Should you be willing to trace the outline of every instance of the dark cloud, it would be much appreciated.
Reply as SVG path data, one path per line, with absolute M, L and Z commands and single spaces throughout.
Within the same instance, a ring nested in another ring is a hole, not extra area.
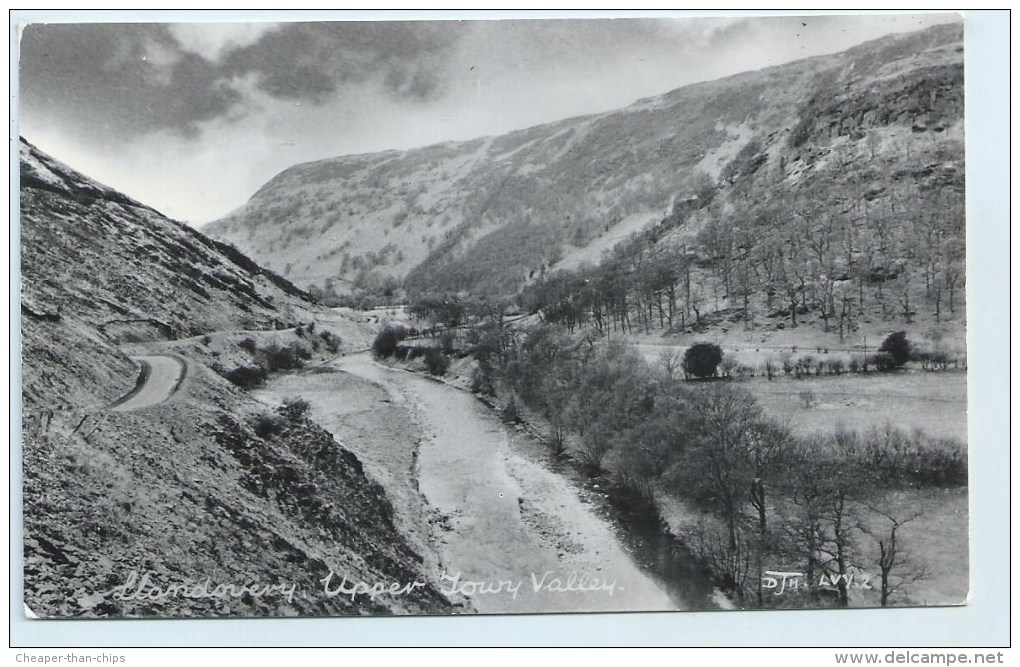
M 224 69 L 235 74 L 257 73 L 259 87 L 272 96 L 320 103 L 344 84 L 374 82 L 381 84 L 394 97 L 415 100 L 430 100 L 440 96 L 443 90 L 438 72 L 444 67 L 463 29 L 454 23 L 360 22 L 309 23 L 288 24 L 262 38 L 259 42 L 230 52 L 224 59 Z
M 104 139 L 167 128 L 186 134 L 195 133 L 197 123 L 229 113 L 241 96 L 225 82 L 215 67 L 197 55 L 181 51 L 177 42 L 164 26 L 156 24 L 120 24 L 45 25 L 35 24 L 26 27 L 22 35 L 20 71 L 23 114 L 40 114 L 101 135 Z
M 166 24 L 36 24 L 25 27 L 21 43 L 21 88 L 24 113 L 71 125 L 109 140 L 160 130 L 169 130 L 185 136 L 194 136 L 203 121 L 245 114 L 245 98 L 238 83 L 244 77 L 254 77 L 256 87 L 274 98 L 323 104 L 347 84 L 378 84 L 391 98 L 415 101 L 432 101 L 444 94 L 442 71 L 457 39 L 456 23 L 340 22 L 285 24 L 251 44 L 230 50 L 215 63 L 182 47 Z

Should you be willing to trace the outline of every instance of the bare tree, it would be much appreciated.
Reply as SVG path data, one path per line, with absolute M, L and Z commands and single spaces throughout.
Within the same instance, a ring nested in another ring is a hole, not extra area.
M 925 564 L 914 561 L 904 549 L 902 539 L 899 531 L 906 524 L 923 516 L 923 510 L 912 510 L 901 516 L 879 509 L 873 505 L 868 505 L 869 510 L 885 520 L 886 526 L 881 530 L 862 525 L 862 531 L 874 538 L 879 550 L 877 565 L 880 573 L 880 602 L 883 607 L 888 606 L 890 597 L 912 583 L 928 578 L 929 574 Z
M 755 524 L 757 535 L 756 555 L 757 577 L 757 600 L 759 608 L 764 606 L 762 582 L 765 566 L 764 559 L 772 547 L 768 518 L 772 495 L 783 474 L 783 468 L 790 454 L 792 439 L 791 430 L 786 425 L 759 418 L 747 431 L 745 456 L 750 473 L 748 500 L 755 513 Z

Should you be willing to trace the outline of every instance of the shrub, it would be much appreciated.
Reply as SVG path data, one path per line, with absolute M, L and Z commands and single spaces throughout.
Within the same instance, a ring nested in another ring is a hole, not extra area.
M 879 352 L 869 357 L 868 362 L 874 366 L 878 370 L 882 372 L 888 372 L 894 370 L 899 367 L 893 355 L 887 352 Z
M 717 368 L 722 361 L 723 353 L 719 345 L 713 343 L 701 342 L 690 346 L 685 352 L 682 363 L 683 370 L 688 377 L 707 378 L 715 376 Z
M 238 344 L 241 348 L 245 350 L 251 354 L 254 354 L 256 350 L 256 344 L 255 340 L 249 337 L 244 339 Z
M 588 468 L 593 471 L 598 472 L 602 470 L 604 462 L 611 449 L 610 444 L 606 438 L 599 437 L 597 433 L 589 433 L 582 439 L 581 448 L 579 455 L 581 462 Z
M 513 395 L 511 395 L 506 405 L 501 410 L 501 418 L 507 423 L 512 424 L 519 423 L 521 419 L 516 403 L 516 401 Z
M 439 349 L 431 348 L 426 351 L 424 359 L 427 370 L 430 374 L 439 376 L 445 374 L 449 367 L 450 361 L 448 357 Z
M 319 336 L 324 343 L 327 351 L 334 354 L 339 351 L 342 341 L 340 337 L 327 330 L 324 330 L 320 332 Z M 313 325 L 309 325 L 309 331 L 311 331 Z
M 202 337 L 201 342 L 206 346 L 210 345 L 212 341 L 212 337 L 208 335 L 206 335 Z
M 471 392 L 491 396 L 495 396 L 495 390 L 492 379 L 492 374 L 491 369 L 486 365 L 480 364 L 472 371 L 471 386 Z
M 862 454 L 867 467 L 884 483 L 890 485 L 907 485 L 913 487 L 931 487 L 962 486 L 968 484 L 968 470 L 966 448 L 960 441 L 952 438 L 934 438 L 919 430 L 908 432 L 893 427 L 887 423 L 884 428 L 873 428 L 864 434 L 864 446 Z
M 393 355 L 399 343 L 407 334 L 405 329 L 401 326 L 389 325 L 377 334 L 372 347 L 374 356 L 385 358 Z
M 879 353 L 887 353 L 892 359 L 895 367 L 902 367 L 909 360 L 911 355 L 910 344 L 905 331 L 900 331 L 889 334 L 879 348 Z
M 299 421 L 304 417 L 311 407 L 308 401 L 299 397 L 285 398 L 283 404 L 276 411 L 290 422 L 295 422 Z
M 451 331 L 447 331 L 441 336 L 440 343 L 441 348 L 445 354 L 452 354 L 455 350 L 455 334 Z
M 272 414 L 268 415 L 260 415 L 256 417 L 254 425 L 254 431 L 261 439 L 267 439 L 284 430 L 285 425 L 281 417 Z
M 266 366 L 267 370 L 271 371 L 296 369 L 302 367 L 303 363 L 302 359 L 307 359 L 311 357 L 310 351 L 295 342 L 285 347 L 273 344 L 266 348 L 259 350 Z
M 264 367 L 257 365 L 252 366 L 244 366 L 238 367 L 226 373 L 224 377 L 237 386 L 244 389 L 248 389 L 260 386 L 264 383 L 268 374 Z
M 733 359 L 729 357 L 724 357 L 718 365 L 724 378 L 731 378 L 738 367 L 738 363 Z

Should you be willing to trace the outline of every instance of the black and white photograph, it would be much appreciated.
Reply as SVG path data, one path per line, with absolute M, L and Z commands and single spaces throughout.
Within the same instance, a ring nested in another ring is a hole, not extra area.
M 419 616 L 966 606 L 970 594 L 964 26 L 960 13 L 496 18 L 207 22 L 32 22 L 19 27 L 16 143 L 20 166 L 21 471 L 24 613 L 30 619 Z

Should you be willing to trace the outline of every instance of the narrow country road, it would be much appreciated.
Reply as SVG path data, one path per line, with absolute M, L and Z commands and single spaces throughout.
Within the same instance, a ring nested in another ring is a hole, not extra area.
M 375 363 L 367 353 L 341 359 L 336 369 L 386 389 L 390 395 L 400 395 L 417 413 L 415 420 L 425 431 L 416 456 L 416 482 L 427 502 L 445 518 L 439 531 L 440 589 L 465 595 L 481 613 L 506 613 L 676 610 L 679 606 L 632 561 L 616 537 L 611 526 L 584 504 L 568 481 L 514 451 L 513 439 L 527 437 L 507 428 L 469 393 L 411 373 L 385 368 Z
M 140 409 L 160 404 L 170 398 L 176 392 L 186 373 L 186 363 L 178 357 L 165 355 L 140 355 L 130 357 L 141 365 L 138 383 L 133 390 L 111 405 L 111 410 L 123 412 Z

